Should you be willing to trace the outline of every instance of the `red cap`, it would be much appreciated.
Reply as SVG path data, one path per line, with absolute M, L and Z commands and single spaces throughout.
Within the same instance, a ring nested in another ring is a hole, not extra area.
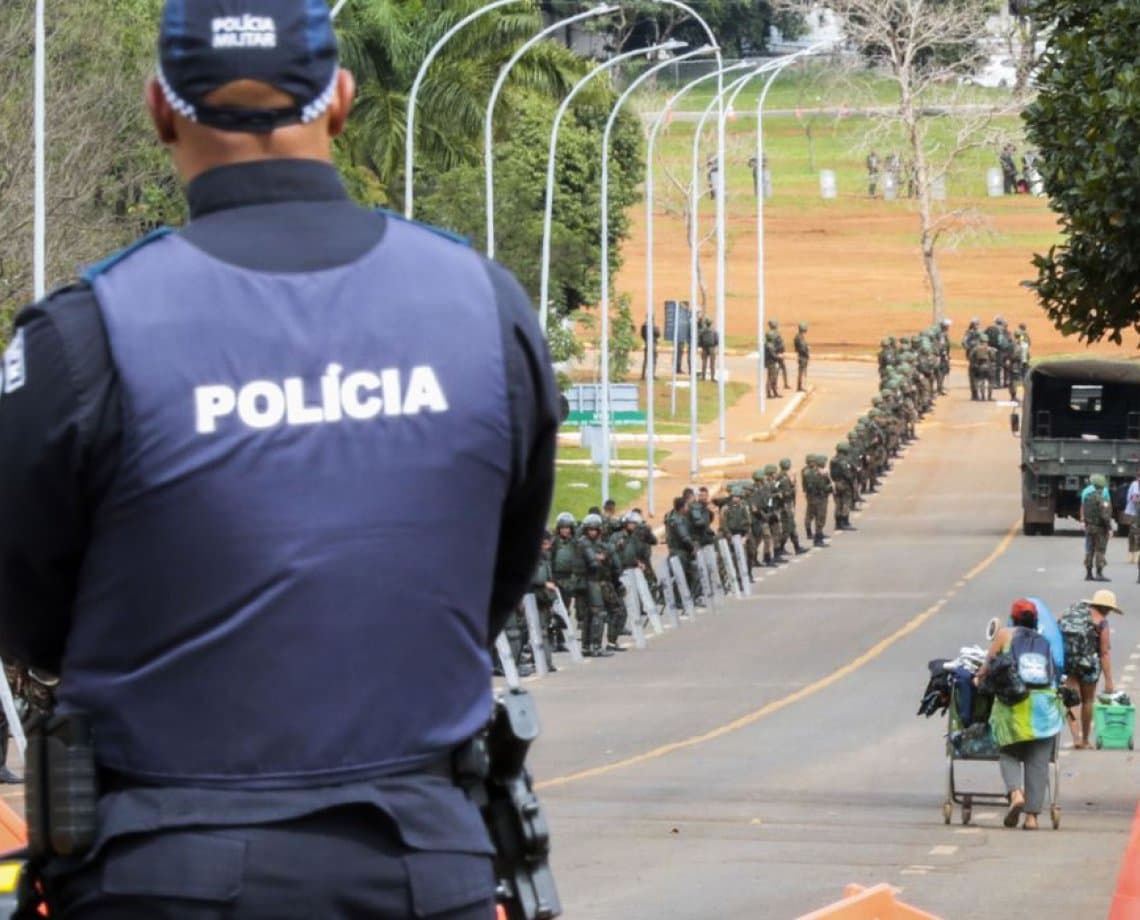
M 1011 607 L 1010 616 L 1012 620 L 1017 621 L 1023 617 L 1029 615 L 1036 619 L 1038 611 L 1035 604 L 1031 601 L 1027 599 L 1022 598 L 1013 602 Z

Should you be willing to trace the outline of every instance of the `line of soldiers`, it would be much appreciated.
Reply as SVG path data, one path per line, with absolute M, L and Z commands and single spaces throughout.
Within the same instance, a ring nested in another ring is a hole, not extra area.
M 763 348 L 766 374 L 766 393 L 769 398 L 781 398 L 780 385 L 781 379 L 785 390 L 790 388 L 786 359 L 786 346 L 777 320 L 769 320 Z M 802 392 L 805 388 L 810 360 L 810 345 L 807 340 L 808 324 L 800 322 L 793 342 L 793 346 L 797 359 L 797 391 Z
M 987 401 L 991 399 L 994 387 L 1008 387 L 1011 400 L 1017 400 L 1017 391 L 1029 366 L 1031 342 L 1026 325 L 1022 322 L 1012 334 L 1007 323 L 1001 316 L 996 316 L 992 324 L 983 331 L 978 318 L 972 319 L 961 343 L 969 362 L 969 375 L 972 400 Z
M 741 536 L 749 569 L 774 567 L 810 550 L 800 540 L 797 518 L 798 491 L 804 493 L 804 533 L 814 548 L 827 547 L 825 529 L 830 501 L 834 501 L 834 528 L 854 531 L 849 517 L 867 492 L 875 492 L 893 460 L 915 436 L 916 423 L 931 409 L 948 373 L 947 323 L 912 337 L 885 340 L 880 360 L 880 392 L 830 459 L 824 454 L 808 454 L 799 473 L 799 490 L 790 457 L 755 471 L 750 480 L 731 481 L 715 498 L 706 487 L 685 489 L 664 519 L 667 552 L 679 561 L 695 605 L 704 607 L 706 600 L 697 557 L 706 547 Z M 555 532 L 544 535 L 543 552 L 531 584 L 545 641 L 548 670 L 554 670 L 551 651 L 566 651 L 565 630 L 570 627 L 555 614 L 558 594 L 576 613 L 584 657 L 606 657 L 625 650 L 620 638 L 630 635 L 622 574 L 637 569 L 644 575 L 657 604 L 664 604 L 664 593 L 652 563 L 658 539 L 638 508 L 620 517 L 612 500 L 600 508 L 591 508 L 580 524 L 565 511 L 556 518 Z M 520 611 L 507 625 L 505 632 L 522 677 L 535 670 L 524 617 Z M 728 583 L 725 559 L 717 555 L 721 583 Z M 674 606 L 683 607 L 680 595 Z
M 621 574 L 630 569 L 642 570 L 655 596 L 660 597 L 660 589 L 652 564 L 653 549 L 659 541 L 637 508 L 619 517 L 612 499 L 602 509 L 592 508 L 579 524 L 571 513 L 559 513 L 553 533 L 544 533 L 542 553 L 530 586 L 535 598 L 547 656 L 547 669 L 556 672 L 551 654 L 567 650 L 565 631 L 569 626 L 555 614 L 559 594 L 567 610 L 574 609 L 580 630 L 583 657 L 606 658 L 625 650 L 620 638 L 630 635 Z M 521 677 L 534 672 L 533 652 L 529 643 L 525 616 L 518 610 L 504 629 Z

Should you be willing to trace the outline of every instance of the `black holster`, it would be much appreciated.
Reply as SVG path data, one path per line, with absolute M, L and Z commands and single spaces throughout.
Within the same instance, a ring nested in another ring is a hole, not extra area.
M 525 766 L 527 751 L 540 732 L 533 700 L 527 692 L 516 688 L 497 698 L 493 717 L 487 730 L 459 749 L 452 759 L 456 780 L 479 807 L 495 848 L 496 898 L 511 920 L 551 920 L 561 915 L 561 905 L 549 864 L 550 836 L 544 813 L 533 790 L 531 777 Z
M 80 857 L 90 849 L 95 840 L 98 792 L 97 773 L 90 721 L 82 714 L 44 716 L 29 725 L 27 736 L 26 777 L 26 816 L 30 851 L 33 861 L 41 863 L 53 857 Z

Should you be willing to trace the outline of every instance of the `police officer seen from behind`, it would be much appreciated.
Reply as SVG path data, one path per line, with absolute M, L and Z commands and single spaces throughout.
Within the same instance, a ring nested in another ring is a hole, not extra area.
M 492 711 L 489 643 L 524 594 L 535 566 L 552 488 L 557 399 L 545 346 L 525 294 L 506 271 L 435 232 L 353 206 L 330 163 L 330 141 L 343 130 L 353 98 L 353 78 L 340 69 L 326 0 L 167 0 L 162 26 L 159 74 L 146 93 L 153 122 L 187 186 L 191 219 L 184 229 L 141 242 L 19 316 L 0 413 L 0 520 L 11 523 L 0 532 L 0 654 L 61 675 L 57 713 L 86 713 L 92 729 L 101 796 L 94 845 L 82 856 L 49 859 L 44 869 L 52 917 L 419 917 L 485 920 L 493 915 L 492 847 L 478 810 L 453 781 L 450 752 L 483 728 Z

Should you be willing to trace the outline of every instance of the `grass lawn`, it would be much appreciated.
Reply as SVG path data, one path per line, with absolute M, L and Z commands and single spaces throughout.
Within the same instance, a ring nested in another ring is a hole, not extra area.
M 561 466 L 556 469 L 555 491 L 550 518 L 551 525 L 559 513 L 569 510 L 579 522 L 591 507 L 602 503 L 602 474 L 599 467 L 571 467 Z M 617 504 L 619 511 L 628 510 L 644 492 L 646 469 L 611 469 L 610 486 L 610 496 Z M 645 448 L 627 448 L 619 450 L 620 459 L 636 460 L 645 458 Z M 579 448 L 562 447 L 558 455 L 560 459 L 580 459 L 588 454 Z M 658 449 L 654 454 L 658 464 L 668 458 L 669 452 Z M 637 487 L 630 487 L 630 482 L 637 482 Z
M 690 390 L 686 388 L 677 388 L 676 415 L 671 412 L 671 391 L 669 387 L 670 376 L 663 371 L 659 376 L 655 390 L 655 431 L 659 434 L 688 434 L 690 426 Z M 710 381 L 698 381 L 698 395 L 697 420 L 700 425 L 708 424 L 718 418 L 719 398 L 717 385 Z M 726 410 L 734 405 L 749 392 L 753 390 L 753 385 L 742 381 L 727 381 L 725 387 L 725 402 Z M 645 383 L 639 383 L 639 406 L 647 406 L 647 389 Z M 645 427 L 623 427 L 614 430 L 618 433 L 645 433 Z M 576 448 L 582 458 L 588 458 L 588 451 Z M 577 426 L 564 426 L 563 431 L 577 431 Z M 644 452 L 634 448 L 633 458 L 640 456 Z M 564 452 L 560 452 L 560 457 L 570 457 Z M 661 358 L 666 354 L 662 348 Z

